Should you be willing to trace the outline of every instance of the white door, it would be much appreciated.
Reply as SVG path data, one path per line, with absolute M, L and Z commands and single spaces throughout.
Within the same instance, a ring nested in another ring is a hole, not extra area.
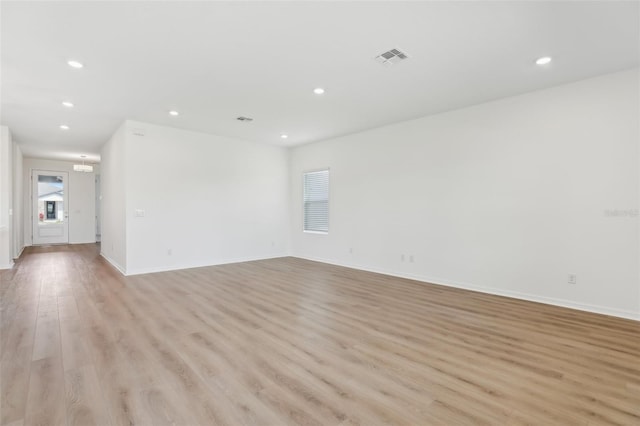
M 33 244 L 57 244 L 68 243 L 68 207 L 67 196 L 68 172 L 63 172 L 34 170 L 32 173 L 32 184 Z

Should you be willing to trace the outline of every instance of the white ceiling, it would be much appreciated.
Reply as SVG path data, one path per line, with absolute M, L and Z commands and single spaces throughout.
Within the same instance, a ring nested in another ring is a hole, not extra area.
M 245 2 L 1 2 L 2 124 L 9 126 L 27 156 L 77 159 L 80 154 L 91 154 L 96 161 L 99 149 L 125 118 L 279 145 L 297 145 L 585 78 L 639 66 L 639 2 Z M 372 58 L 393 47 L 405 51 L 411 59 L 387 68 Z M 535 58 L 551 55 L 554 61 L 546 68 L 534 65 Z M 65 62 L 74 58 L 86 64 L 82 70 L 71 69 Z M 242 114 L 256 119 L 251 123 L 241 123 L 234 119 Z M 324 96 L 313 95 L 312 90 L 319 86 L 327 89 Z M 71 110 L 60 105 L 66 99 L 77 105 Z M 170 117 L 167 113 L 171 108 L 180 111 L 180 117 Z M 68 124 L 71 130 L 60 131 L 59 124 Z M 290 137 L 284 141 L 279 135 L 285 131 Z

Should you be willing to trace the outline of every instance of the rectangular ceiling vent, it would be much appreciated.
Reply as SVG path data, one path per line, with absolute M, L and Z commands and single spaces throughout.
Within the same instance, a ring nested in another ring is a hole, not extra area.
M 392 49 L 388 51 L 381 54 L 375 58 L 377 61 L 385 65 L 392 65 L 408 58 L 408 55 L 398 49 Z
M 237 116 L 237 120 L 243 122 L 249 122 L 253 121 L 253 118 L 242 116 L 238 117 Z

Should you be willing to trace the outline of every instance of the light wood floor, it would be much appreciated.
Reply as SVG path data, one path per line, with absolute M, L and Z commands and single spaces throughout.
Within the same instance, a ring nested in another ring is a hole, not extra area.
M 421 283 L 291 258 L 277 259 L 124 278 L 99 257 L 96 244 L 27 249 L 13 270 L 2 272 L 1 279 L 1 425 L 164 425 L 448 425 L 561 425 L 640 424 L 640 323 Z

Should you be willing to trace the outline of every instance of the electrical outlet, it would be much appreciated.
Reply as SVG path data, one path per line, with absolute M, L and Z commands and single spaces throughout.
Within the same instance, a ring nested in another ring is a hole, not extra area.
M 167 251 L 167 255 L 171 256 L 172 254 L 172 249 L 169 248 Z
M 409 256 L 409 261 L 410 263 L 414 263 L 414 256 L 412 255 Z
M 352 254 L 353 254 L 354 251 L 353 248 L 349 248 L 349 253 Z
M 568 283 L 573 285 L 577 284 L 577 275 L 575 274 L 569 274 L 568 277 Z
M 405 260 L 405 255 L 403 254 L 401 254 L 400 259 L 401 257 L 401 262 L 404 262 Z

